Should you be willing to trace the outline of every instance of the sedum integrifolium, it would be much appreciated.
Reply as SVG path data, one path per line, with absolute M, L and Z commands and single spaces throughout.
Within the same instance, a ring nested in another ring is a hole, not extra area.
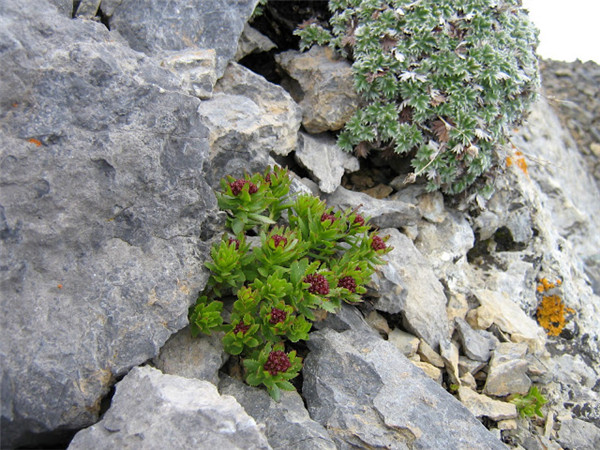
M 217 193 L 218 205 L 228 213 L 227 227 L 232 234 L 227 234 L 211 248 L 211 260 L 205 264 L 211 273 L 205 290 L 190 311 L 190 327 L 193 335 L 222 331 L 224 348 L 229 354 L 242 356 L 246 380 L 251 385 L 264 385 L 274 399 L 279 399 L 280 389 L 294 389 L 289 380 L 295 378 L 302 366 L 302 360 L 292 351 L 285 353 L 286 343 L 307 340 L 317 309 L 335 313 L 343 303 L 359 303 L 376 265 L 384 263 L 382 256 L 391 250 L 369 225 L 367 220 L 354 210 L 334 211 L 318 198 L 310 195 L 289 196 L 290 179 L 286 168 L 267 168 L 264 174 L 256 174 L 239 179 L 228 177 L 221 182 L 222 191 Z M 251 247 L 248 234 L 257 235 L 259 243 Z M 223 307 L 229 302 L 231 307 Z

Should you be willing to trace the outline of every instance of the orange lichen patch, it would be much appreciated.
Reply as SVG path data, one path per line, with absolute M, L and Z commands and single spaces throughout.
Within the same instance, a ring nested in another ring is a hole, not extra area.
M 510 168 L 513 164 L 514 165 L 520 169 L 527 175 L 528 175 L 528 167 L 525 159 L 522 152 L 518 151 L 516 151 L 513 156 L 510 156 L 506 158 L 506 166 Z
M 12 107 L 14 107 L 14 108 L 18 107 L 18 103 L 14 102 L 13 104 L 12 102 Z
M 566 307 L 558 295 L 551 295 L 547 296 L 544 296 L 537 310 L 537 318 L 538 322 L 546 331 L 549 336 L 558 336 L 562 331 L 566 323 L 565 314 L 575 312 L 570 308 Z
M 58 284 L 57 287 L 58 289 L 62 289 L 63 287 L 63 285 L 62 284 Z
M 31 138 L 27 140 L 29 141 L 27 142 L 35 144 L 38 148 L 39 147 L 42 145 L 41 141 L 38 140 L 34 138 Z

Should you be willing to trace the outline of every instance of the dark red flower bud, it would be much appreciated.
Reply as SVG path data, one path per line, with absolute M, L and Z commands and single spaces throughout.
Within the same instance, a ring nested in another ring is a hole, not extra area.
M 321 217 L 321 222 L 323 222 L 327 220 L 329 220 L 333 223 L 336 219 L 337 220 L 335 216 L 326 212 L 324 212 Z
M 328 282 L 324 276 L 320 274 L 310 274 L 305 277 L 304 282 L 310 283 L 309 292 L 313 294 L 327 295 L 329 293 L 330 287 Z
M 280 372 L 285 372 L 291 367 L 291 363 L 288 356 L 280 350 L 270 352 L 267 362 L 264 365 L 264 369 L 268 371 L 273 376 Z
M 358 226 L 362 226 L 365 224 L 365 220 L 361 215 L 357 214 L 354 220 L 354 223 L 360 225 Z
M 283 244 L 284 248 L 287 244 L 287 238 L 283 237 L 285 236 L 278 235 L 274 235 L 273 234 L 272 239 L 274 242 L 275 248 L 276 248 L 281 244 Z
M 275 325 L 278 323 L 284 322 L 287 316 L 286 312 L 277 308 L 272 308 L 271 313 L 271 317 L 269 320 L 270 324 Z
M 338 287 L 340 287 L 345 288 L 354 293 L 356 292 L 356 282 L 353 277 L 349 276 L 348 276 L 341 278 L 338 283 Z
M 239 250 L 240 245 L 240 241 L 237 239 L 233 238 L 229 238 L 228 243 L 230 245 L 232 244 L 230 243 L 235 243 L 235 246 L 236 250 Z
M 232 194 L 235 196 L 239 195 L 239 194 L 242 190 L 244 186 L 244 185 L 249 184 L 249 188 L 248 192 L 251 194 L 256 193 L 258 189 L 256 185 L 253 183 L 247 180 L 243 179 L 237 179 L 237 180 L 231 183 L 229 183 L 230 188 L 231 186 Z
M 249 330 L 250 326 L 251 325 L 247 325 L 242 321 L 240 321 L 235 327 L 233 331 L 235 335 L 236 334 L 239 332 L 243 332 L 241 333 L 244 334 Z
M 371 245 L 373 249 L 377 251 L 386 249 L 387 247 L 385 243 L 381 237 L 377 235 L 376 234 L 373 238 L 372 243 Z

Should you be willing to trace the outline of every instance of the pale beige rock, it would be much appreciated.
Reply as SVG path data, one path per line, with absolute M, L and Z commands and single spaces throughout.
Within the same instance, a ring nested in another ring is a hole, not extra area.
M 461 293 L 453 293 L 448 296 L 448 303 L 446 307 L 447 314 L 449 323 L 453 323 L 455 318 L 465 319 L 469 310 L 469 306 L 465 295 Z
M 440 350 L 441 356 L 444 362 L 445 367 L 449 377 L 452 384 L 460 385 L 460 378 L 458 369 L 459 357 L 459 353 L 457 345 L 453 342 L 445 341 L 447 342 L 440 343 Z
M 162 66 L 178 75 L 183 90 L 189 94 L 197 97 L 201 99 L 209 99 L 212 95 L 214 87 L 217 81 L 216 64 L 217 58 L 215 50 L 211 49 L 185 49 L 187 50 L 167 53 L 161 62 Z
M 420 355 L 422 360 L 431 364 L 436 367 L 440 368 L 444 368 L 444 361 L 442 357 L 429 346 L 424 340 L 420 340 L 418 351 L 419 355 Z
M 340 130 L 352 116 L 358 107 L 359 97 L 354 88 L 354 80 L 351 65 L 345 60 L 336 58 L 333 50 L 327 47 L 313 46 L 308 52 L 302 53 L 292 50 L 280 54 L 275 57 L 277 62 L 297 84 L 294 89 L 294 83 L 286 83 L 285 79 L 281 84 L 287 87 L 291 94 L 300 105 L 303 111 L 303 125 L 309 133 L 315 134 L 330 130 Z
M 461 385 L 464 386 L 471 388 L 471 389 L 476 390 L 477 388 L 477 383 L 475 379 L 471 373 L 469 372 L 465 372 L 460 378 Z
M 519 344 L 508 342 L 499 344 L 493 352 L 489 365 L 488 375 L 484 389 L 485 394 L 501 397 L 517 393 L 525 395 L 531 386 L 531 381 L 526 373 L 527 371 L 528 363 L 525 357 L 528 347 L 524 342 Z
M 428 363 L 424 362 L 413 362 L 416 366 L 422 369 L 425 373 L 427 375 L 436 382 L 441 385 L 443 380 L 442 371 L 438 368 Z
M 402 352 L 405 356 L 410 357 L 416 354 L 417 350 L 419 346 L 419 339 L 413 335 L 399 329 L 393 329 L 388 336 L 388 341 L 390 342 Z
M 253 53 L 266 52 L 277 47 L 270 39 L 246 23 L 238 42 L 238 47 L 235 55 L 234 60 L 238 61 L 248 55 Z
M 517 410 L 514 404 L 491 399 L 485 395 L 479 394 L 473 390 L 467 387 L 461 386 L 458 391 L 460 401 L 477 417 L 487 417 L 493 420 L 498 420 L 513 419 L 517 417 Z
M 534 320 L 527 316 L 521 308 L 503 293 L 482 289 L 473 291 L 481 306 L 474 310 L 474 314 L 471 318 L 471 324 L 474 328 L 487 329 L 493 322 L 503 331 L 510 334 L 512 342 L 526 342 L 532 351 L 538 351 L 544 348 L 545 342 L 545 335 L 544 331 Z
M 369 313 L 365 318 L 367 323 L 381 334 L 388 336 L 391 330 L 387 321 L 387 320 L 376 311 L 374 310 Z
M 506 419 L 498 422 L 497 425 L 500 430 L 513 430 L 517 429 L 518 424 L 516 419 Z

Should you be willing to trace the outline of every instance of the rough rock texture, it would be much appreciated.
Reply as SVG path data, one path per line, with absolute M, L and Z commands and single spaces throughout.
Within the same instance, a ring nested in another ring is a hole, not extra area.
M 543 89 L 550 105 L 556 112 L 562 123 L 570 132 L 583 156 L 590 174 L 595 178 L 597 186 L 600 190 L 600 65 L 592 61 L 567 63 L 561 61 L 543 60 L 540 65 L 543 81 Z
M 383 339 L 363 322 L 348 331 L 340 333 L 327 329 L 312 333 L 308 342 L 311 352 L 306 359 L 303 392 L 312 418 L 327 427 L 338 448 L 367 448 L 378 447 L 399 449 L 404 448 L 505 448 L 465 408 L 401 354 L 393 345 Z
M 357 158 L 345 152 L 338 147 L 334 138 L 325 134 L 314 136 L 301 132 L 299 132 L 298 146 L 295 153 L 296 160 L 312 174 L 312 178 L 318 181 L 319 189 L 324 193 L 332 193 L 340 186 L 343 174 L 347 172 L 353 172 L 359 170 L 359 162 Z
M 330 195 L 326 196 L 327 203 L 336 206 L 341 210 L 359 208 L 360 213 L 364 216 L 370 218 L 369 222 L 380 228 L 393 228 L 414 225 L 417 221 L 419 217 L 419 210 L 413 205 L 397 200 L 378 200 L 364 193 L 351 191 L 340 186 Z
M 595 450 L 600 448 L 600 429 L 592 424 L 578 419 L 573 419 L 571 420 L 566 420 L 561 423 L 558 441 L 566 448 L 581 450 Z
M 182 90 L 187 93 L 202 99 L 206 99 L 211 98 L 214 86 L 217 80 L 216 67 L 216 52 L 212 49 L 199 50 L 197 49 L 187 49 L 165 55 L 161 64 L 178 75 L 181 81 Z
M 200 335 L 194 338 L 191 334 L 190 329 L 187 327 L 172 336 L 161 349 L 159 354 L 153 361 L 154 365 L 165 374 L 176 375 L 188 378 L 195 378 L 208 381 L 216 385 L 219 381 L 218 371 L 227 360 L 228 356 L 224 351 L 221 340 L 223 333 L 214 333 L 210 336 Z
M 458 391 L 458 394 L 461 401 L 476 417 L 487 417 L 493 420 L 501 420 L 515 418 L 517 417 L 517 410 L 514 404 L 491 399 L 485 395 L 479 394 L 470 388 L 461 386 Z
M 158 449 L 175 448 L 188 448 L 267 449 L 271 448 L 253 418 L 249 416 L 233 397 L 226 395 L 221 396 L 214 385 L 206 381 L 189 379 L 177 376 L 163 374 L 158 370 L 147 367 L 136 367 L 121 381 L 116 385 L 116 391 L 110 408 L 99 422 L 91 427 L 80 431 L 75 437 L 68 448 L 72 450 L 131 448 Z
M 499 344 L 493 352 L 489 365 L 489 371 L 483 391 L 487 394 L 499 397 L 503 397 L 512 394 L 527 394 L 531 386 L 531 381 L 527 375 L 528 362 L 524 359 L 528 349 L 525 343 L 518 344 L 507 342 Z
M 0 87 L 0 244 L 1 248 L 0 289 L 2 296 L 0 319 L 2 373 L 2 445 L 36 443 L 34 434 L 29 441 L 19 441 L 24 434 L 88 426 L 97 418 L 101 397 L 107 393 L 113 378 L 155 355 L 170 335 L 187 324 L 187 308 L 208 278 L 201 264 L 208 247 L 202 242 L 214 234 L 216 202 L 203 174 L 208 153 L 208 133 L 196 114 L 199 100 L 178 92 L 178 81 L 147 58 L 111 40 L 106 27 L 91 21 L 69 20 L 44 1 L 34 0 L 23 3 L 3 2 L 0 6 L 0 65 L 3 69 Z
M 265 390 L 253 388 L 240 381 L 227 377 L 222 380 L 218 387 L 222 393 L 235 397 L 249 415 L 253 417 L 259 425 L 264 425 L 264 433 L 272 447 L 276 449 L 327 449 L 332 450 L 336 448 L 334 443 L 323 426 L 310 418 L 301 397 L 297 392 L 283 391 L 279 403 L 274 401 Z
M 238 42 L 238 47 L 234 59 L 238 61 L 248 55 L 253 53 L 266 52 L 276 47 L 276 45 L 267 37 L 246 23 L 244 26 L 243 31 Z
M 217 0 L 127 0 L 115 6 L 111 14 L 111 29 L 121 34 L 129 43 L 132 49 L 151 55 L 159 54 L 163 51 L 182 50 L 192 47 L 203 49 L 215 49 L 217 56 L 216 70 L 218 79 L 222 76 L 229 61 L 233 59 L 236 53 L 239 38 L 247 21 L 259 0 L 239 0 L 235 2 L 224 2 Z
M 198 110 L 203 122 L 209 129 L 211 171 L 206 174 L 209 183 L 214 187 L 218 187 L 220 179 L 226 175 L 240 176 L 246 172 L 251 173 L 263 170 L 269 163 L 269 151 L 284 155 L 296 149 L 297 135 L 301 119 L 301 111 L 286 91 L 280 87 L 268 82 L 262 77 L 235 63 L 231 63 L 223 77 L 217 84 L 212 98 L 200 104 Z
M 277 62 L 289 76 L 292 81 L 282 82 L 302 108 L 303 112 L 303 126 L 310 134 L 317 134 L 325 131 L 341 129 L 354 113 L 358 107 L 359 97 L 355 91 L 352 71 L 350 63 L 341 59 L 336 59 L 332 49 L 314 46 L 306 54 L 291 50 L 275 56 Z
M 402 313 L 404 327 L 424 340 L 433 348 L 437 349 L 442 341 L 449 339 L 449 329 L 446 317 L 446 299 L 443 288 L 428 263 L 415 247 L 411 240 L 394 228 L 380 230 L 382 236 L 391 235 L 386 244 L 395 248 L 385 256 L 389 263 L 377 268 L 372 280 L 373 286 L 380 296 L 375 308 L 393 314 Z
M 490 351 L 494 346 L 493 335 L 482 330 L 473 330 L 466 321 L 460 318 L 455 319 L 456 328 L 461 345 L 461 347 L 465 355 L 471 359 L 486 362 L 490 359 Z

